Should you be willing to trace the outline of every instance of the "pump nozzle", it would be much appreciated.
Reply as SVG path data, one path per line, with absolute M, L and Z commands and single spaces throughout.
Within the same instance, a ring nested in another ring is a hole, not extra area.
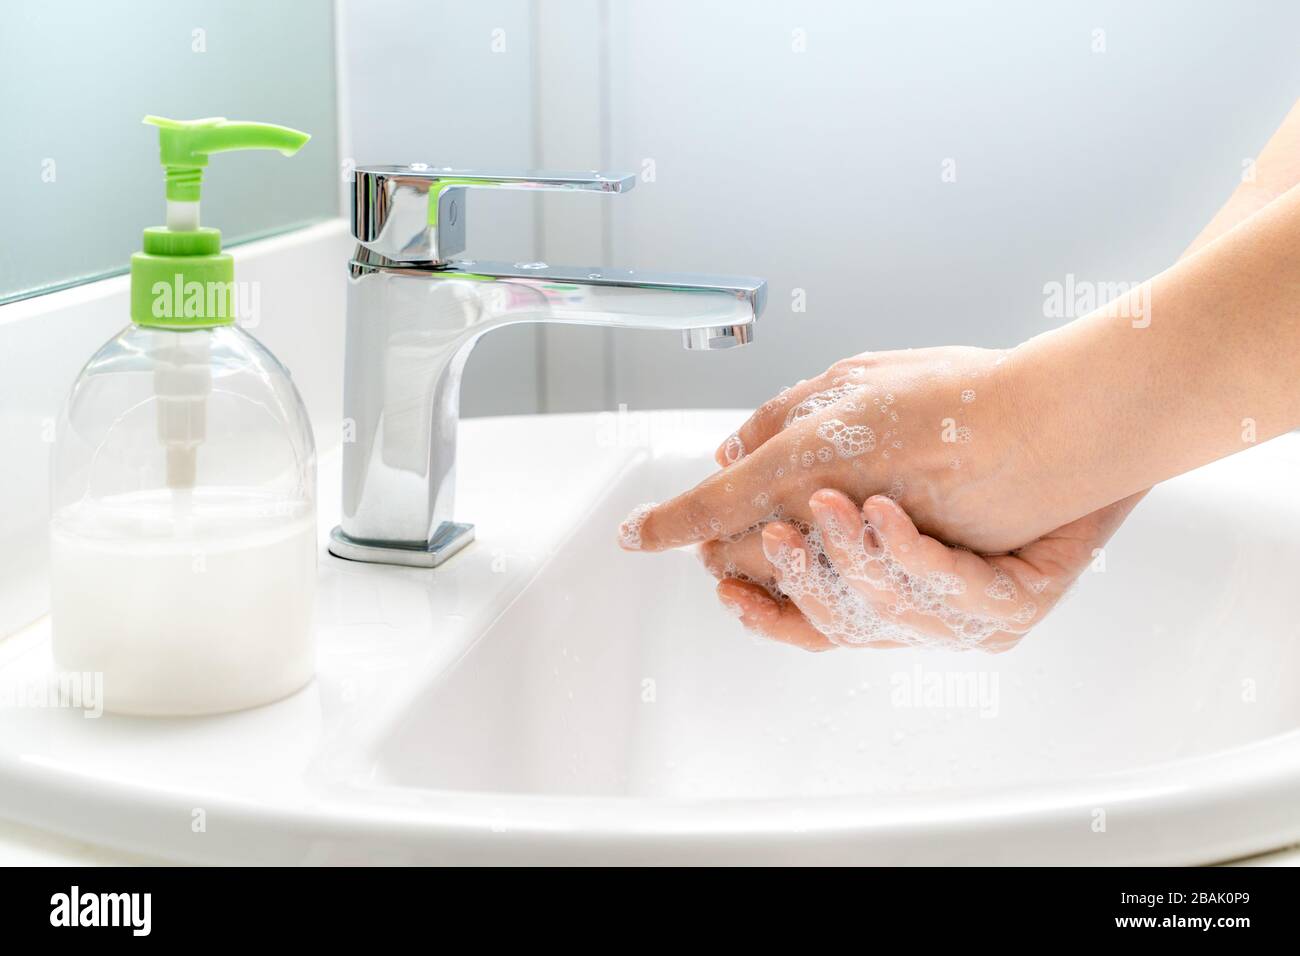
M 197 453 L 206 433 L 207 399 L 212 387 L 208 336 L 183 334 L 182 329 L 216 329 L 234 322 L 233 261 L 221 251 L 220 231 L 199 227 L 199 203 L 203 171 L 212 153 L 246 149 L 273 149 L 290 156 L 311 138 L 304 132 L 272 124 L 228 121 L 222 117 L 183 121 L 149 115 L 143 122 L 159 129 L 161 163 L 166 169 L 167 227 L 145 229 L 143 251 L 132 256 L 132 319 L 136 324 L 171 331 L 175 340 L 167 349 L 160 349 L 154 376 L 158 407 L 158 436 L 166 451 L 167 484 L 176 490 L 192 487 L 196 482 Z
M 202 172 L 211 153 L 245 149 L 275 149 L 287 156 L 293 154 L 310 139 L 309 134 L 289 128 L 267 123 L 231 121 L 218 117 L 187 121 L 175 120 L 149 115 L 142 122 L 159 128 L 161 162 L 167 172 L 167 200 L 177 202 L 197 202 L 200 198 Z

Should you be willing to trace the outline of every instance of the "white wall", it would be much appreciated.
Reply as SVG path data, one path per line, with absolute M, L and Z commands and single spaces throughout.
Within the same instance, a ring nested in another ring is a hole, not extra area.
M 458 4 L 390 0 L 346 7 L 341 26 L 353 151 L 362 160 L 642 170 L 653 159 L 656 180 L 615 198 L 549 197 L 533 206 L 517 197 L 474 197 L 471 252 L 505 259 L 531 253 L 554 262 L 754 274 L 767 277 L 772 297 L 753 346 L 727 353 L 687 353 L 669 336 L 583 329 L 503 331 L 485 340 L 467 373 L 465 403 L 468 414 L 513 410 L 756 404 L 776 389 L 855 351 L 948 343 L 1008 345 L 1059 322 L 1044 315 L 1044 284 L 1075 277 L 1100 283 L 1139 280 L 1168 265 L 1218 207 L 1300 91 L 1300 61 L 1294 54 L 1300 5 L 1287 2 L 998 2 L 696 2 L 657 0 Z M 807 312 L 790 309 L 795 288 L 806 292 Z M 506 51 L 491 52 L 496 28 L 505 30 Z M 940 176 L 946 159 L 955 163 L 955 182 Z
M 489 3 L 423 2 L 416 0 L 344 0 L 339 5 L 340 81 L 342 156 L 360 164 L 424 162 L 468 168 L 506 169 L 535 167 L 533 80 L 533 13 L 528 0 L 495 0 Z M 538 330 L 517 325 L 482 339 L 466 372 L 462 410 L 467 414 L 497 414 L 537 409 L 539 390 Z M 520 259 L 535 246 L 536 204 L 527 197 L 476 192 L 467 202 L 470 213 L 470 253 L 483 258 Z M 502 30 L 504 52 L 492 52 L 493 30 Z

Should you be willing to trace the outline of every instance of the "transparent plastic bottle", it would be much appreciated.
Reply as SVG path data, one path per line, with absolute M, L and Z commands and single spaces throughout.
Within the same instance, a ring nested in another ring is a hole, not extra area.
M 313 675 L 312 610 L 317 561 L 314 442 L 306 411 L 287 371 L 257 340 L 234 325 L 177 331 L 131 325 L 99 350 L 77 379 L 58 424 L 53 464 L 52 581 L 53 645 L 59 670 L 103 673 L 104 706 L 111 711 L 144 714 L 200 714 L 244 708 L 278 699 L 302 687 Z
M 239 297 L 232 257 L 222 251 L 220 230 L 199 226 L 200 182 L 210 154 L 240 149 L 273 149 L 290 156 L 310 139 L 304 132 L 267 124 L 208 119 L 181 122 L 150 116 L 144 122 L 158 129 L 161 162 L 166 172 L 167 225 L 144 229 L 143 247 L 131 260 L 131 324 L 93 355 L 74 384 L 57 427 L 52 474 L 51 569 L 52 643 L 59 670 L 102 675 L 105 710 L 148 715 L 184 715 L 222 712 L 268 703 L 301 688 L 313 675 L 312 612 L 316 579 L 315 450 L 308 415 L 288 372 L 265 347 L 235 325 Z

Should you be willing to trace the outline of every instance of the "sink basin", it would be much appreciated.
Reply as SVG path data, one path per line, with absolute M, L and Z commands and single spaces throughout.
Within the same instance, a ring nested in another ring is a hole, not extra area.
M 32 708 L 0 729 L 0 814 L 90 839 L 179 859 L 219 862 L 523 862 L 1204 863 L 1256 853 L 1300 841 L 1300 697 L 1288 688 L 1300 666 L 1296 597 L 1288 577 L 1300 558 L 1300 504 L 1292 491 L 1300 464 L 1300 438 L 1291 435 L 1163 485 L 1144 502 L 1062 606 L 1010 654 L 850 650 L 815 655 L 752 638 L 716 604 L 712 581 L 691 553 L 625 554 L 613 542 L 618 521 L 638 502 L 666 499 L 713 470 L 711 451 L 742 417 L 740 412 L 659 412 L 629 423 L 616 416 L 560 416 L 470 421 L 462 425 L 461 512 L 479 527 L 474 546 L 436 572 L 353 564 L 322 556 L 319 679 L 306 690 L 273 706 L 226 717 L 157 722 Z M 49 669 L 44 623 L 1 645 L 0 681 L 16 687 Z M 193 809 L 202 807 L 216 840 L 191 831 Z M 321 488 L 337 488 L 337 461 L 325 459 Z M 322 501 L 322 529 L 333 524 L 336 503 Z

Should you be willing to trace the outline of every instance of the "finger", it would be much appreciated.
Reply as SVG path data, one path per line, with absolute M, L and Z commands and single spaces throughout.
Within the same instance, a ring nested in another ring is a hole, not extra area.
M 763 552 L 761 532 L 757 530 L 737 538 L 707 542 L 700 545 L 700 558 L 705 567 L 717 578 L 740 577 L 761 584 L 774 584 L 774 571 Z
M 870 585 L 862 591 L 878 603 L 888 603 L 904 578 L 914 575 L 923 578 L 948 571 L 953 561 L 951 550 L 936 540 L 921 536 L 904 511 L 887 498 L 880 497 L 890 508 L 870 498 L 860 511 L 849 497 L 834 489 L 821 489 L 809 499 L 809 509 L 821 534 L 824 549 L 839 575 L 850 583 Z M 886 535 L 890 546 L 886 557 Z
M 762 529 L 762 544 L 764 553 L 773 568 L 778 587 L 785 596 L 791 599 L 811 624 L 823 633 L 833 636 L 835 629 L 835 609 L 826 605 L 816 594 L 823 590 L 813 578 L 819 572 L 823 577 L 826 571 L 819 567 L 815 571 L 808 566 L 812 559 L 803 536 L 796 528 L 782 522 L 772 522 Z
M 764 527 L 762 536 L 764 551 L 774 570 L 778 587 L 802 613 L 805 619 L 835 644 L 881 648 L 904 646 L 904 642 L 893 640 L 891 636 L 900 636 L 899 622 L 886 612 L 865 607 L 860 596 L 827 576 L 829 569 L 821 565 L 819 557 L 811 553 L 802 534 L 786 523 L 776 522 Z
M 730 580 L 757 586 L 761 594 L 769 596 L 777 589 L 776 570 L 763 552 L 762 531 L 755 531 L 737 540 L 710 542 L 701 545 L 700 556 L 707 569 L 723 582 Z M 905 646 L 897 642 L 889 641 L 875 641 L 871 646 L 882 648 Z M 795 615 L 789 615 L 788 626 L 794 627 L 797 633 L 804 634 L 803 629 L 796 626 Z M 800 611 L 798 617 L 806 621 L 806 616 Z
M 1146 495 L 1144 491 L 1098 510 L 1052 532 L 1009 555 L 992 558 L 992 562 L 1026 583 L 1034 593 L 1043 595 L 1051 601 L 1057 600 L 1074 581 L 1099 556 L 1099 551 L 1135 506 Z
M 811 651 L 831 650 L 836 646 L 807 621 L 793 604 L 777 602 L 758 585 L 733 579 L 727 579 L 720 582 L 716 590 L 720 601 L 738 616 L 744 626 L 778 642 L 785 643 Z
M 948 547 L 938 540 L 921 534 L 904 510 L 895 502 L 883 496 L 874 496 L 863 503 L 862 516 L 875 531 L 885 551 L 906 575 L 906 582 L 898 589 L 901 602 L 945 627 L 959 644 L 970 645 L 993 640 L 1000 632 L 1021 635 L 1037 620 L 1039 603 L 1020 579 L 1004 568 L 966 550 Z M 820 496 L 816 508 L 830 496 Z
M 810 396 L 829 387 L 829 375 L 829 371 L 785 389 L 759 407 L 741 427 L 721 444 L 715 453 L 715 459 L 720 466 L 725 467 L 752 453 L 772 436 L 781 430 L 790 411 Z
M 781 499 L 787 478 L 777 476 L 777 471 L 784 471 L 782 457 L 786 452 L 773 442 L 733 465 L 708 477 L 694 488 L 663 504 L 639 506 L 626 520 L 620 534 L 620 544 L 627 550 L 658 551 L 736 535 L 753 527 L 771 515 L 773 502 Z
M 988 563 L 1013 578 L 1038 606 L 1034 623 L 1054 606 L 1078 577 L 1097 557 L 1100 549 L 1147 492 L 1142 491 L 1096 511 L 1052 532 L 1011 554 L 990 558 Z M 1012 648 L 1028 629 L 1027 625 L 1017 633 L 997 636 L 986 643 L 985 649 L 997 653 Z
M 841 577 L 852 583 L 870 582 L 874 590 L 885 586 L 884 576 L 885 567 L 878 559 L 883 553 L 883 547 L 876 530 L 866 523 L 858 506 L 846 495 L 834 489 L 821 489 L 809 499 L 809 508 L 814 522 L 820 530 L 824 549 Z
M 815 522 L 821 532 L 822 546 L 833 569 L 856 596 L 870 606 L 878 630 L 907 639 L 891 640 L 878 637 L 861 642 L 863 646 L 888 647 L 912 646 L 929 642 L 935 638 L 946 640 L 952 636 L 942 622 L 913 610 L 901 601 L 887 573 L 887 565 L 879 560 L 884 554 L 884 548 L 874 528 L 866 524 L 856 504 L 841 492 L 823 488 L 808 503 Z
M 822 537 L 823 547 L 836 572 L 878 611 L 914 633 L 918 644 L 928 639 L 959 646 L 978 645 L 988 650 L 1001 649 L 1008 629 L 1016 629 L 1004 620 L 1023 613 L 1013 599 L 1016 590 L 1009 577 L 973 554 L 944 546 L 940 541 L 920 535 L 906 513 L 888 498 L 869 499 L 861 511 L 843 494 L 826 488 L 813 495 L 809 504 Z M 995 581 L 1012 589 L 998 605 L 983 589 Z

